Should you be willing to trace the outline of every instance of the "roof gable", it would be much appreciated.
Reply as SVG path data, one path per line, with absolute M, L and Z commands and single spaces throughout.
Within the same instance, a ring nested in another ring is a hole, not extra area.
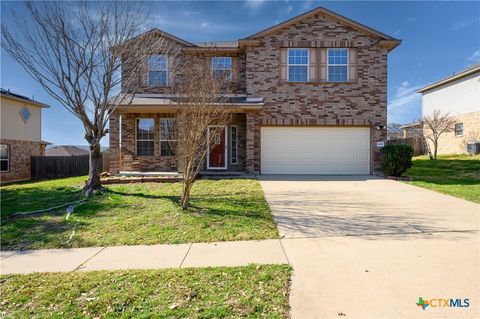
M 127 45 L 132 42 L 147 36 L 154 35 L 165 38 L 182 45 L 189 47 L 196 47 L 196 45 L 192 43 L 173 35 L 160 29 L 156 28 L 154 28 L 126 41 L 125 43 L 119 44 L 122 46 Z
M 333 12 L 322 7 L 317 7 L 317 8 L 292 18 L 276 25 L 263 30 L 247 37 L 242 40 L 252 40 L 257 39 L 276 32 L 280 30 L 300 22 L 318 14 L 325 16 L 343 24 L 351 27 L 359 31 L 382 40 L 391 41 L 400 43 L 400 40 L 397 39 L 378 31 L 352 20 Z

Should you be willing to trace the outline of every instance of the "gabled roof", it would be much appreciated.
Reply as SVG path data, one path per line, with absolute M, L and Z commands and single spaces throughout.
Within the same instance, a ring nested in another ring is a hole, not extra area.
M 400 44 L 401 40 L 395 38 L 383 33 L 373 29 L 360 23 L 340 15 L 322 7 L 318 7 L 314 9 L 285 21 L 276 25 L 263 30 L 247 37 L 241 40 L 252 40 L 268 35 L 286 27 L 293 25 L 315 15 L 320 14 L 328 17 L 339 22 L 347 25 L 362 32 L 378 38 L 385 41 L 391 41 L 393 46 L 389 49 L 392 49 Z
M 477 72 L 480 72 L 480 62 L 479 64 L 475 64 L 468 67 L 464 69 L 459 72 L 435 82 L 428 85 L 418 90 L 417 93 L 422 93 L 430 90 L 445 84 L 456 80 L 469 75 L 473 74 Z
M 86 149 L 81 148 L 76 146 L 68 145 L 59 145 L 61 146 L 56 146 L 48 148 L 45 150 L 46 156 L 75 156 L 88 155 L 89 151 Z
M 165 38 L 167 38 L 171 40 L 186 46 L 189 47 L 196 47 L 196 45 L 192 43 L 173 35 L 158 28 L 154 28 L 141 34 L 133 38 L 132 38 L 121 44 L 122 45 L 130 43 L 135 40 L 142 37 L 154 34 L 157 34 Z

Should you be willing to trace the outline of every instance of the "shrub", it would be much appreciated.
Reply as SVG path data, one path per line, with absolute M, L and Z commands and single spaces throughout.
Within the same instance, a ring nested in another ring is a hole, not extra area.
M 398 177 L 402 175 L 409 168 L 413 165 L 412 158 L 414 151 L 412 147 L 408 145 L 387 145 L 381 149 L 381 169 L 383 173 L 387 176 L 393 176 Z

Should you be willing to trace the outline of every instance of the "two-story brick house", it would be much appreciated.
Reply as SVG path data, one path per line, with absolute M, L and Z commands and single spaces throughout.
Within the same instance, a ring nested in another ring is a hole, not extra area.
M 211 60 L 211 65 L 231 73 L 231 91 L 228 99 L 237 111 L 231 123 L 226 126 L 217 145 L 211 145 L 205 170 L 237 171 L 267 174 L 370 174 L 378 165 L 380 143 L 386 140 L 387 114 L 387 56 L 401 41 L 332 12 L 323 8 L 318 8 L 238 41 L 193 44 L 156 29 L 148 32 L 156 32 L 179 45 L 183 52 L 194 52 Z M 111 171 L 177 171 L 176 159 L 168 146 L 168 134 L 173 122 L 170 116 L 172 99 L 168 89 L 182 78 L 175 73 L 172 59 L 160 52 L 147 60 L 145 73 L 139 74 L 133 101 L 112 116 L 110 122 Z

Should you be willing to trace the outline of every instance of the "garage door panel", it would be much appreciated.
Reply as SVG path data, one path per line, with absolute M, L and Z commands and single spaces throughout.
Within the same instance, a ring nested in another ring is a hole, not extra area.
M 266 174 L 369 174 L 370 148 L 370 133 L 369 128 L 303 128 L 281 127 L 264 127 L 261 131 L 261 173 Z

